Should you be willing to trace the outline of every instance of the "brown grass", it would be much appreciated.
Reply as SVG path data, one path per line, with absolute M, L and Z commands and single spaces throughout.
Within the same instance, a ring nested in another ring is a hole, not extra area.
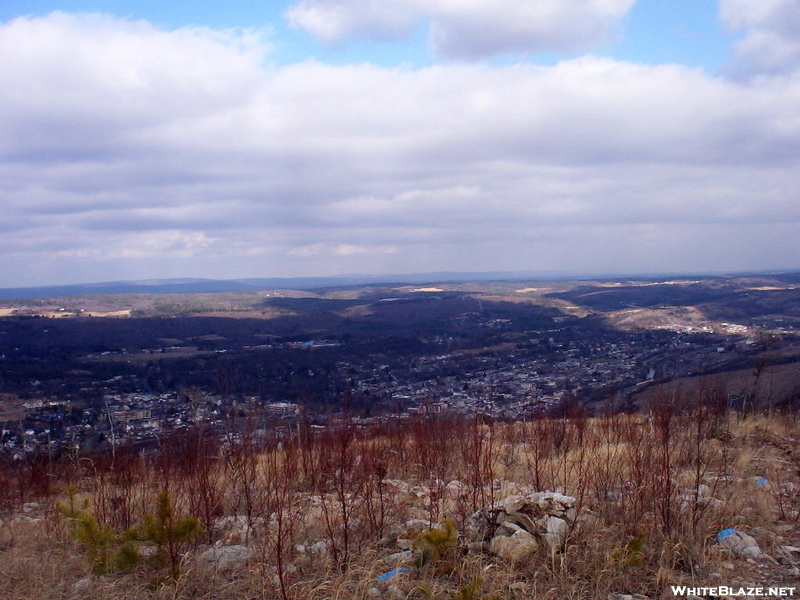
M 787 567 L 771 562 L 755 565 L 728 554 L 715 542 L 718 531 L 733 526 L 754 536 L 764 551 L 773 556 L 781 545 L 800 545 L 799 422 L 793 415 L 747 416 L 664 403 L 645 414 L 587 418 L 579 413 L 522 423 L 489 423 L 479 419 L 431 418 L 365 430 L 344 422 L 316 436 L 302 426 L 290 437 L 259 437 L 255 425 L 242 427 L 239 442 L 222 446 L 203 429 L 182 440 L 166 440 L 158 453 L 143 457 L 134 452 L 40 464 L 37 468 L 6 464 L 2 495 L 4 510 L 0 532 L 0 598 L 18 599 L 87 597 L 102 600 L 139 599 L 294 599 L 445 598 L 480 580 L 479 598 L 604 598 L 614 592 L 664 597 L 669 584 L 724 585 L 734 576 L 722 564 L 736 563 L 736 579 L 772 586 L 792 579 Z M 399 548 L 380 541 L 409 518 L 425 519 L 432 527 L 449 517 L 462 533 L 469 514 L 526 487 L 561 491 L 576 498 L 580 510 L 561 553 L 543 551 L 528 564 L 509 564 L 489 554 L 458 550 L 439 561 L 382 583 L 374 578 L 393 567 L 383 560 Z M 203 534 L 182 550 L 179 578 L 173 579 L 161 568 L 144 562 L 130 571 L 91 576 L 83 548 L 69 533 L 69 522 L 54 508 L 69 485 L 78 485 L 98 519 L 122 533 L 153 511 L 158 491 L 168 490 L 180 515 L 193 514 L 205 525 Z M 203 566 L 196 557 L 211 545 L 246 542 L 253 549 L 247 563 L 223 572 Z M 236 514 L 251 525 L 244 540 L 216 527 L 220 519 Z M 640 553 L 627 550 L 639 535 L 644 541 Z M 314 554 L 308 549 L 323 541 L 327 550 Z

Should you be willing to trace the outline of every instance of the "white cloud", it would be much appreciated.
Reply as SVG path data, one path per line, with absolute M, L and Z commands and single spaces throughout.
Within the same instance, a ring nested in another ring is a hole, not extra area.
M 0 153 L 24 156 L 29 152 L 41 153 L 45 144 L 53 155 L 61 154 L 93 158 L 105 142 L 113 144 L 118 157 L 123 158 L 131 151 L 131 132 L 145 132 L 149 127 L 179 126 L 178 114 L 184 120 L 201 118 L 210 112 L 220 115 L 251 95 L 261 76 L 260 65 L 268 49 L 262 33 L 222 31 L 194 28 L 164 31 L 142 21 L 131 22 L 98 15 L 77 15 L 54 13 L 45 18 L 20 18 L 0 26 L 0 55 L 14 58 L 5 61 L 0 75 L 4 83 L 4 92 L 0 98 L 0 111 L 23 116 L 22 120 L 3 120 L 0 138 Z
M 736 45 L 736 68 L 745 73 L 776 72 L 785 72 L 800 69 L 800 0 L 760 0 L 756 2 L 749 0 L 720 0 L 720 18 L 731 30 L 744 32 L 744 37 Z
M 313 61 L 278 67 L 263 64 L 265 48 L 248 35 L 195 29 L 171 31 L 109 18 L 57 14 L 37 19 L 21 19 L 0 26 L 0 55 L 15 57 L 0 64 L 0 112 L 0 275 L 8 285 L 162 276 L 244 276 L 449 270 L 514 270 L 633 271 L 800 267 L 796 183 L 800 175 L 800 74 L 732 81 L 677 66 L 642 66 L 588 56 L 551 66 L 459 64 L 418 69 L 328 65 Z
M 615 34 L 616 28 L 636 0 L 515 0 L 501 3 L 491 0 L 302 0 L 287 11 L 286 16 L 293 25 L 307 30 L 326 42 L 335 42 L 354 36 L 363 36 L 375 39 L 391 39 L 409 36 L 422 20 L 430 23 L 430 45 L 436 54 L 450 59 L 476 59 L 494 55 L 551 51 L 573 52 L 590 48 L 606 41 Z

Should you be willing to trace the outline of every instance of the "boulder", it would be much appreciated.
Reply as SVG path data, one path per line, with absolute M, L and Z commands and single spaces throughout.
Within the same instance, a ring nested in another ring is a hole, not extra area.
M 470 542 L 481 542 L 490 540 L 493 536 L 496 527 L 496 523 L 490 514 L 490 509 L 479 509 L 468 518 L 465 524 L 466 536 Z
M 489 552 L 490 543 L 482 541 L 480 542 L 467 542 L 466 548 L 468 552 L 477 553 Z
M 735 529 L 726 529 L 718 534 L 718 540 L 722 546 L 728 549 L 733 553 L 742 557 L 754 559 L 759 559 L 764 557 L 756 541 L 753 537 L 746 534 Z
M 396 538 L 396 544 L 399 549 L 404 550 L 409 550 L 413 548 L 414 539 L 422 533 L 430 529 L 430 521 L 423 519 L 410 519 L 402 526 L 399 533 Z
M 95 579 L 91 577 L 85 577 L 72 584 L 72 595 L 77 598 L 81 598 L 94 596 L 95 589 Z
M 516 562 L 524 560 L 542 543 L 553 552 L 563 548 L 569 526 L 576 519 L 575 499 L 557 492 L 537 492 L 524 490 L 521 486 L 513 489 L 519 493 L 508 495 L 495 505 L 476 511 L 466 522 L 466 536 L 469 547 L 478 547 L 488 541 L 490 552 Z
M 542 537 L 550 550 L 557 550 L 563 547 L 567 535 L 568 525 L 564 519 L 554 516 L 548 516 L 545 523 L 545 532 Z
M 383 545 L 392 545 L 396 543 L 398 538 L 403 530 L 402 526 L 398 524 L 395 524 L 387 527 L 385 534 L 380 542 Z
M 319 559 L 327 559 L 329 552 L 329 548 L 327 543 L 323 541 L 318 541 L 310 545 L 308 549 L 312 557 Z
M 430 521 L 423 519 L 411 519 L 406 521 L 399 537 L 403 537 L 412 538 L 431 528 Z
M 388 556 L 383 559 L 386 564 L 393 566 L 408 562 L 413 558 L 413 551 L 401 551 Z
M 233 515 L 216 519 L 214 523 L 214 529 L 220 532 L 219 539 L 222 545 L 240 545 L 245 544 L 253 538 L 257 526 L 263 526 L 263 519 L 259 518 L 253 519 L 248 522 L 248 518 L 244 515 Z
M 538 543 L 535 537 L 531 534 L 523 530 L 519 530 L 510 536 L 497 536 L 491 540 L 490 551 L 500 557 L 515 563 L 529 561 L 538 549 Z
M 445 492 L 453 496 L 457 496 L 467 491 L 467 486 L 458 480 L 452 480 L 445 486 Z
M 511 495 L 506 498 L 500 503 L 505 513 L 509 515 L 520 512 L 526 504 L 526 498 L 521 495 Z
M 509 521 L 504 521 L 499 524 L 497 529 L 495 532 L 495 537 L 500 536 L 511 536 L 518 532 L 523 532 L 527 531 L 526 529 L 513 522 Z
M 202 553 L 198 558 L 198 562 L 206 567 L 224 570 L 234 568 L 243 565 L 248 559 L 250 555 L 250 549 L 242 545 L 231 545 L 211 548 Z

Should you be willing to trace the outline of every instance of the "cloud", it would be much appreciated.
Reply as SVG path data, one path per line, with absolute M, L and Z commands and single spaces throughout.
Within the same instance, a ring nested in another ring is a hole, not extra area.
M 421 21 L 430 24 L 430 44 L 434 53 L 445 58 L 471 60 L 498 55 L 542 52 L 547 51 L 573 52 L 590 48 L 607 41 L 614 35 L 621 20 L 633 6 L 634 0 L 516 0 L 500 3 L 490 0 L 344 0 L 303 0 L 286 11 L 286 17 L 292 25 L 307 30 L 325 42 L 331 43 L 358 36 L 381 40 L 409 37 Z
M 776 73 L 794 71 L 800 68 L 800 0 L 761 0 L 757 2 L 746 0 L 720 0 L 720 18 L 731 30 L 744 33 L 744 37 L 735 45 L 736 69 L 746 74 L 763 73 Z
M 797 267 L 800 263 L 796 185 L 800 172 L 800 74 L 730 80 L 674 65 L 646 66 L 586 56 L 547 67 L 528 65 L 445 64 L 419 69 L 357 65 L 331 66 L 314 60 L 279 67 L 268 63 L 269 46 L 252 33 L 195 29 L 167 31 L 145 23 L 94 16 L 57 14 L 0 24 L 0 54 L 15 58 L 0 65 L 0 138 L 0 276 L 9 285 L 163 276 L 229 277 L 450 270 L 682 271 Z
M 45 145 L 51 159 L 62 155 L 91 161 L 101 153 L 106 160 L 113 146 L 113 158 L 123 160 L 138 150 L 129 133 L 169 124 L 179 126 L 175 118 L 179 110 L 183 120 L 199 119 L 211 112 L 219 114 L 235 105 L 239 98 L 250 96 L 260 77 L 260 64 L 268 49 L 262 32 L 213 31 L 201 28 L 188 28 L 171 31 L 161 30 L 144 21 L 126 21 L 100 15 L 77 15 L 54 13 L 45 18 L 20 18 L 0 26 L 0 55 L 15 58 L 5 62 L 2 71 L 3 80 L 9 83 L 0 99 L 0 111 L 26 116 L 23 121 L 4 120 L 0 145 L 2 156 L 22 159 L 41 155 Z

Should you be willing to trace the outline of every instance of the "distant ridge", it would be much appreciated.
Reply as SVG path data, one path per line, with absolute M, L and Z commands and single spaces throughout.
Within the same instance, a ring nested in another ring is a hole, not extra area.
M 363 285 L 394 284 L 418 284 L 442 282 L 534 279 L 565 277 L 565 274 L 535 274 L 528 272 L 434 272 L 428 273 L 377 275 L 365 275 L 357 274 L 328 277 L 268 278 L 253 278 L 222 280 L 194 278 L 121 281 L 53 286 L 13 288 L 0 288 L 0 300 L 13 300 L 73 296 L 141 293 L 150 294 L 176 294 L 228 292 L 270 289 L 286 289 L 309 290 L 324 288 Z
M 377 285 L 415 285 L 441 283 L 495 281 L 547 281 L 570 280 L 616 281 L 632 279 L 657 281 L 666 278 L 684 279 L 698 277 L 705 278 L 767 276 L 787 282 L 800 283 L 800 271 L 775 271 L 722 273 L 601 274 L 557 272 L 505 271 L 481 272 L 446 272 L 371 275 L 365 274 L 350 274 L 326 277 L 250 278 L 222 280 L 198 278 L 183 278 L 138 280 L 32 287 L 0 288 L 0 300 L 16 300 L 78 296 L 125 294 L 182 294 L 235 292 L 276 289 L 309 291 L 330 288 Z

